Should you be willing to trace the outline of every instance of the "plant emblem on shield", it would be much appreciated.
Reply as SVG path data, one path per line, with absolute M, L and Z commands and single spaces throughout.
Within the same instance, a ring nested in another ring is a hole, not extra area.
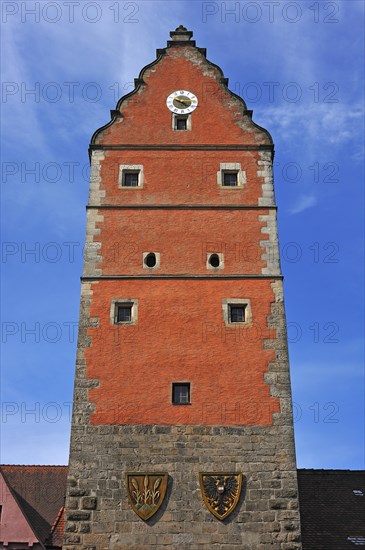
M 159 509 L 165 497 L 167 487 L 168 477 L 168 473 L 141 473 L 127 472 L 127 490 L 128 496 L 131 506 L 134 511 L 141 519 L 145 521 L 153 516 Z
M 200 473 L 199 476 L 200 486 L 204 502 L 209 511 L 216 517 L 221 520 L 225 519 L 228 515 L 232 513 L 238 503 L 241 492 L 242 484 L 242 473 L 212 472 L 208 472 L 204 473 Z

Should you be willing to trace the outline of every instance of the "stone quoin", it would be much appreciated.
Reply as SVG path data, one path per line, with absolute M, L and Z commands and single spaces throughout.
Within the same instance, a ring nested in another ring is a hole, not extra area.
M 290 378 L 272 170 L 274 147 L 269 132 L 254 123 L 243 99 L 231 92 L 220 68 L 207 60 L 205 48 L 197 48 L 191 32 L 181 26 L 172 32 L 166 48 L 157 50 L 157 59 L 141 71 L 133 91 L 119 100 L 110 122 L 95 132 L 90 145 L 91 172 L 86 234 L 86 251 L 83 272 L 65 527 L 64 550 L 111 550 L 161 548 L 176 548 L 297 550 L 301 548 Z M 131 504 L 133 490 L 138 496 L 133 506 L 140 507 L 144 489 L 153 499 L 154 514 L 135 512 Z M 223 508 L 226 488 L 230 485 L 232 509 L 226 518 Z M 209 478 L 202 490 L 216 516 L 206 507 L 199 481 L 202 474 Z M 168 475 L 165 498 L 158 492 L 164 473 Z M 214 500 L 214 482 L 221 496 Z M 238 494 L 236 476 L 242 485 Z

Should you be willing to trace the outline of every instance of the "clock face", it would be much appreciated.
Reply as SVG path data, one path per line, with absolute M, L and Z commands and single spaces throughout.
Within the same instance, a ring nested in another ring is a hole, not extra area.
M 184 90 L 180 90 L 174 92 L 169 95 L 166 101 L 166 105 L 173 113 L 180 114 L 187 114 L 192 112 L 196 108 L 198 104 L 198 100 L 196 96 L 191 92 Z

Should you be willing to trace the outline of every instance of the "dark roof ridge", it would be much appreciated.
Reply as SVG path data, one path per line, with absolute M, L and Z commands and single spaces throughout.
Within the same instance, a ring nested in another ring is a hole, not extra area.
M 329 473 L 327 474 L 336 473 L 364 473 L 365 475 L 365 469 L 358 470 L 346 469 L 332 469 L 324 468 L 326 469 L 310 468 L 297 468 L 298 472 L 309 473 Z

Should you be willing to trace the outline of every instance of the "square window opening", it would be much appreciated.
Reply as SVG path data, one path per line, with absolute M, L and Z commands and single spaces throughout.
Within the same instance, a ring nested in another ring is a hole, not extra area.
M 116 325 L 130 325 L 128 326 L 136 325 L 138 321 L 138 299 L 131 299 L 128 297 L 126 298 L 113 299 L 111 302 L 110 316 L 110 320 L 111 324 Z
M 118 323 L 130 323 L 132 320 L 132 310 L 133 304 L 121 304 L 116 306 L 116 317 L 115 322 Z
M 124 171 L 123 175 L 122 186 L 127 187 L 138 187 L 139 185 L 139 171 Z
M 223 321 L 226 327 L 230 327 L 247 326 L 245 327 L 251 326 L 252 322 L 252 318 L 251 303 L 250 299 L 233 297 L 231 298 L 226 298 L 222 299 L 222 305 Z
M 172 116 L 172 130 L 177 131 L 191 131 L 192 129 L 192 123 L 191 114 L 181 114 L 173 113 Z
M 232 323 L 244 323 L 246 319 L 245 311 L 246 309 L 246 305 L 242 305 L 238 304 L 240 305 L 229 305 L 229 322 Z
M 238 186 L 238 172 L 236 171 L 227 171 L 223 172 L 223 186 L 233 187 L 234 186 Z
M 172 386 L 172 403 L 176 405 L 186 405 L 190 404 L 190 383 L 173 383 Z

